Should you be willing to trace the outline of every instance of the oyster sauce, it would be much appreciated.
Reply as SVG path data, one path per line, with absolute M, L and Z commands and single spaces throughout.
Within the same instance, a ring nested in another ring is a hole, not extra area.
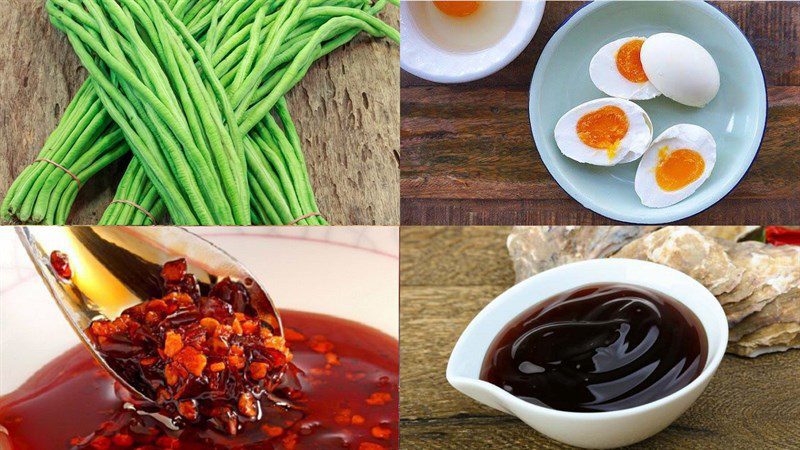
M 706 333 L 697 317 L 683 304 L 661 293 L 637 286 L 622 284 L 596 284 L 575 289 L 553 297 L 521 314 L 502 330 L 491 344 L 483 363 L 480 378 L 498 386 L 513 395 L 531 403 L 563 411 L 582 412 L 599 412 L 620 410 L 647 404 L 676 392 L 698 377 L 705 365 L 708 353 Z

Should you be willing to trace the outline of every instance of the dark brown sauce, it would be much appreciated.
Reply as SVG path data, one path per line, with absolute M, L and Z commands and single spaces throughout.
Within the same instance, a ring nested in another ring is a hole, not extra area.
M 492 343 L 485 357 L 480 378 L 498 386 L 517 397 L 534 404 L 564 411 L 583 412 L 598 412 L 619 410 L 643 405 L 667 396 L 686 386 L 702 372 L 707 358 L 707 338 L 699 319 L 681 303 L 658 292 L 635 286 L 619 284 L 600 284 L 569 291 L 548 300 L 523 313 L 503 330 Z
M 294 363 L 301 371 L 298 375 L 302 396 L 295 399 L 299 408 L 287 409 L 275 404 L 269 406 L 258 423 L 247 423 L 236 436 L 210 429 L 192 425 L 176 431 L 169 429 L 149 415 L 140 415 L 123 407 L 123 399 L 130 396 L 95 363 L 87 349 L 82 346 L 75 347 L 41 369 L 17 390 L 0 398 L 0 450 L 48 450 L 65 449 L 82 450 L 159 449 L 172 448 L 184 450 L 327 449 L 382 450 L 398 448 L 398 341 L 380 332 L 357 323 L 324 315 L 292 311 L 281 311 L 288 344 L 294 356 Z

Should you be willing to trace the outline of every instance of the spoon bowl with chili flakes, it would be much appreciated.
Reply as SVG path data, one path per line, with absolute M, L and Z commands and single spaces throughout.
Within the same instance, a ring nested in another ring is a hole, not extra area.
M 290 407 L 291 400 L 271 394 L 291 382 L 292 356 L 285 344 L 280 317 L 269 295 L 239 262 L 209 242 L 181 228 L 109 227 L 20 227 L 16 232 L 67 320 L 98 361 L 132 395 L 127 401 L 137 410 L 159 416 L 176 428 L 201 421 L 234 435 L 240 423 L 260 420 L 263 402 Z

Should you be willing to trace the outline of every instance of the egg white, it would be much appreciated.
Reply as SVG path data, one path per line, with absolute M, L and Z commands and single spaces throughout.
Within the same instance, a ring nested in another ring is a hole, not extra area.
M 662 94 L 651 82 L 636 83 L 629 80 L 622 75 L 617 68 L 616 57 L 619 50 L 623 45 L 632 40 L 646 39 L 642 37 L 627 37 L 616 40 L 605 45 L 595 54 L 590 63 L 589 69 L 590 77 L 595 86 L 609 96 L 633 100 L 641 100 L 652 99 Z
M 702 107 L 709 103 L 718 93 L 720 86 L 720 74 L 715 61 L 709 52 L 698 43 L 685 36 L 672 33 L 659 33 L 648 38 L 643 45 L 641 51 L 641 59 L 644 70 L 652 84 L 667 97 L 682 104 L 695 107 Z
M 652 124 L 648 115 L 641 107 L 627 100 L 615 98 L 601 98 L 584 103 L 572 109 L 562 116 L 556 125 L 554 132 L 557 145 L 564 155 L 578 162 L 602 166 L 610 166 L 638 159 L 647 149 L 652 139 Z M 617 106 L 626 114 L 629 124 L 628 132 L 622 139 L 614 157 L 609 159 L 606 151 L 588 146 L 582 142 L 576 132 L 577 124 L 582 116 L 606 106 Z
M 689 124 L 678 124 L 667 129 L 655 139 L 642 157 L 638 167 L 634 183 L 636 192 L 645 206 L 659 208 L 670 206 L 679 202 L 693 194 L 709 177 L 714 167 L 716 160 L 716 143 L 710 132 L 700 126 Z M 696 180 L 681 189 L 674 191 L 666 191 L 660 188 L 655 177 L 656 168 L 659 162 L 659 150 L 666 146 L 669 152 L 683 148 L 694 150 L 699 153 L 705 164 L 703 174 Z

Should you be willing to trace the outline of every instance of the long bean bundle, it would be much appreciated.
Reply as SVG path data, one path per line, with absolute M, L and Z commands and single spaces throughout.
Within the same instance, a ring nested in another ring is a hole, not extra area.
M 163 0 L 50 0 L 47 7 L 56 26 L 65 30 L 91 74 L 40 155 L 68 170 L 40 162 L 29 167 L 15 182 L 3 205 L 3 212 L 24 221 L 64 223 L 79 187 L 71 177 L 76 174 L 82 183 L 133 146 L 134 157 L 101 224 L 144 224 L 159 220 L 165 208 L 176 223 L 283 223 L 322 224 L 326 221 L 314 215 L 317 211 L 297 134 L 282 96 L 297 83 L 315 60 L 352 39 L 360 31 L 399 40 L 397 32 L 373 16 L 383 8 L 383 0 L 374 5 L 358 0 L 323 1 Z M 193 177 L 187 185 L 158 178 L 169 168 L 169 175 Z M 131 72 L 141 75 L 142 84 L 131 77 Z
M 245 185 L 246 168 L 239 131 L 228 99 L 215 75 L 201 65 L 202 70 L 192 63 L 188 50 L 177 33 L 166 22 L 153 1 L 123 1 L 130 9 L 126 11 L 117 1 L 84 0 L 85 11 L 68 0 L 53 0 L 48 3 L 48 10 L 55 25 L 64 31 L 93 80 L 102 104 L 123 132 L 130 147 L 154 184 L 175 220 L 187 224 L 249 224 L 248 198 Z M 203 59 L 206 55 L 199 53 L 197 57 Z
M 254 211 L 253 223 L 266 224 L 277 223 L 322 224 L 327 223 L 320 217 L 308 216 L 318 210 L 311 188 L 297 134 L 284 104 L 276 114 L 281 117 L 284 130 L 276 126 L 273 118 L 268 119 L 262 127 L 268 128 L 274 139 L 255 139 L 248 160 L 250 170 L 251 206 Z M 341 7 L 317 7 L 311 6 L 301 17 L 301 25 L 289 34 L 289 38 L 280 49 L 276 58 L 272 58 L 266 71 L 270 72 L 278 68 L 285 72 L 285 64 L 292 61 L 295 55 L 306 46 L 319 25 L 336 18 L 354 14 L 363 15 L 363 12 Z M 353 29 L 345 36 L 317 51 L 317 59 L 355 36 L 360 29 Z M 229 85 L 235 71 L 224 65 L 216 68 L 225 85 Z M 370 16 L 365 24 L 376 24 L 380 29 L 396 32 Z M 381 1 L 372 6 L 365 5 L 368 12 L 374 13 L 381 10 L 385 1 Z M 274 86 L 277 77 L 272 76 L 265 82 L 265 86 Z M 261 152 L 271 164 L 266 166 L 264 159 L 253 148 L 261 147 Z M 216 54 L 217 62 L 222 60 L 220 56 L 221 52 Z M 223 75 L 225 70 L 229 70 L 227 76 Z M 381 32 L 371 28 L 373 33 Z M 261 214 L 254 214 L 259 211 L 266 211 Z M 120 223 L 103 221 L 109 224 Z M 300 217 L 308 217 L 301 220 L 296 219 Z

